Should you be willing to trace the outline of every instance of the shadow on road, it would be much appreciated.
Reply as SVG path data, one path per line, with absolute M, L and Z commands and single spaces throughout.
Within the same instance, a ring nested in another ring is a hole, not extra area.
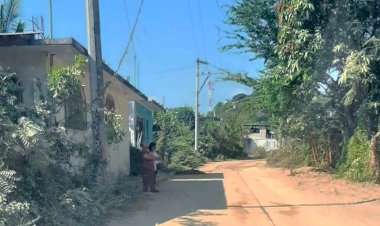
M 187 216 L 192 215 L 192 216 L 203 213 L 198 211 L 203 209 L 211 210 L 226 209 L 227 207 L 225 193 L 223 185 L 223 174 L 217 173 L 210 174 L 184 175 L 178 175 L 161 186 L 162 194 L 160 194 L 155 201 L 162 202 L 165 206 L 164 211 L 160 211 L 157 219 L 157 223 L 162 223 L 175 218 L 187 215 Z M 184 225 L 207 225 L 207 222 L 194 222 L 194 220 L 187 217 L 182 217 L 180 222 Z
M 205 214 L 211 214 L 200 210 L 220 210 L 227 209 L 225 193 L 223 185 L 223 174 L 217 173 L 212 174 L 182 175 L 178 175 L 170 180 L 158 185 L 160 193 L 147 195 L 148 200 L 146 209 L 137 212 L 121 222 L 112 222 L 111 226 L 124 225 L 143 226 L 147 226 L 159 224 L 178 218 L 178 223 L 181 225 L 212 225 L 212 222 L 201 222 L 190 218 L 194 216 L 201 216 Z

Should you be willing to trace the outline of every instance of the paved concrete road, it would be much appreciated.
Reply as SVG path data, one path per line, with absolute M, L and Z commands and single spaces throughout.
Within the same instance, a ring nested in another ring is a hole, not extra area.
M 289 176 L 289 172 L 279 169 L 274 169 L 267 167 L 264 161 L 229 161 L 231 162 L 211 163 L 201 168 L 207 174 L 177 176 L 159 186 L 161 192 L 157 194 L 149 194 L 149 200 L 144 208 L 133 212 L 129 212 L 117 219 L 113 219 L 107 226 L 118 226 L 125 225 L 129 226 L 174 225 L 192 225 L 196 226 L 207 225 L 239 225 L 260 226 L 287 225 L 291 226 L 322 225 L 326 226 L 349 225 L 378 226 L 380 221 L 380 186 L 354 184 L 344 181 L 334 180 L 326 175 L 305 171 L 296 176 Z

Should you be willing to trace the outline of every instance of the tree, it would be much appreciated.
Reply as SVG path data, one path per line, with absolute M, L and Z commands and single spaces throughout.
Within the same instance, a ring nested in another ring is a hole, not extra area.
M 24 22 L 20 19 L 20 5 L 21 1 L 19 0 L 3 0 L 3 2 L 0 6 L 0 33 L 15 32 L 21 32 L 23 31 L 25 26 Z
M 155 112 L 153 117 L 155 133 L 155 139 L 157 142 L 158 147 L 157 148 L 162 156 L 163 160 L 170 164 L 170 159 L 173 154 L 179 151 L 184 150 L 191 149 L 194 142 L 194 138 L 193 134 L 190 129 L 191 121 L 189 121 L 189 117 L 192 117 L 193 114 L 189 113 L 189 109 L 186 107 L 181 108 L 166 109 L 166 112 Z M 168 157 L 168 159 L 165 158 Z
M 192 108 L 187 106 L 183 107 L 179 107 L 171 109 L 175 114 L 178 120 L 183 123 L 188 127 L 190 131 L 193 131 L 195 127 L 195 114 Z
M 52 124 L 51 119 L 63 106 L 73 93 L 77 92 L 80 87 L 80 79 L 87 62 L 82 58 L 77 57 L 73 66 L 55 68 L 48 75 L 47 82 L 49 97 L 40 102 L 35 102 L 34 106 L 23 107 L 16 95 L 19 90 L 16 74 L 7 71 L 0 67 L 0 202 L 0 224 L 14 225 L 18 222 L 33 226 L 34 221 L 29 222 L 27 216 L 29 211 L 34 216 L 40 216 L 37 224 L 48 225 L 93 225 L 104 209 L 103 205 L 110 197 L 103 199 L 107 193 L 102 190 L 102 196 L 96 197 L 93 191 L 98 190 L 94 174 L 96 166 L 101 163 L 94 155 L 90 147 L 85 141 L 79 142 L 68 135 L 63 121 Z M 113 111 L 108 116 L 109 125 L 116 135 L 124 131 L 120 127 L 122 119 L 113 116 Z M 82 159 L 84 164 L 74 168 L 73 159 Z M 87 112 L 90 108 L 86 106 L 79 111 Z M 30 205 L 22 200 L 27 200 L 33 204 L 29 210 Z
M 379 51 L 380 5 L 379 1 L 331 0 L 290 0 L 276 1 L 240 0 L 230 8 L 227 21 L 238 28 L 227 35 L 235 39 L 235 43 L 227 46 L 227 49 L 236 48 L 245 51 L 250 51 L 257 56 L 265 58 L 265 68 L 257 82 L 248 84 L 244 77 L 234 75 L 229 78 L 252 87 L 255 91 L 251 100 L 253 104 L 266 110 L 270 117 L 269 122 L 277 131 L 280 141 L 296 141 L 309 148 L 309 156 L 312 164 L 328 164 L 333 167 L 345 160 L 347 143 L 357 129 L 366 131 L 371 142 L 372 164 L 374 175 L 379 175 L 377 149 L 377 139 L 379 130 L 380 84 L 380 55 Z
M 201 118 L 200 145 L 199 149 L 202 154 L 210 159 L 221 158 L 225 159 L 228 158 L 240 158 L 245 157 L 243 150 L 243 144 L 245 132 L 243 126 L 246 123 L 251 123 L 254 121 L 256 114 L 256 109 L 250 107 L 250 100 L 251 96 L 243 94 L 238 94 L 225 103 L 218 103 L 215 107 L 213 112 L 210 112 L 205 116 Z
M 273 8 L 276 1 L 272 0 L 265 1 L 261 0 L 239 0 L 236 4 L 230 7 L 227 14 L 227 23 L 233 25 L 235 29 L 231 32 L 227 32 L 227 37 L 235 41 L 224 48 L 226 50 L 233 49 L 237 49 L 243 52 L 249 52 L 254 54 L 256 58 L 262 58 L 268 61 L 276 57 L 273 50 L 277 39 L 278 25 L 277 26 L 276 12 Z

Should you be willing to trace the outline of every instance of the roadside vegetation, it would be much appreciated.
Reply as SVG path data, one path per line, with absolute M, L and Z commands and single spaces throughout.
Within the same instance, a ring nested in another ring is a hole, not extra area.
M 154 121 L 155 139 L 158 145 L 158 149 L 165 165 L 169 170 L 180 171 L 193 170 L 197 168 L 208 160 L 244 159 L 248 156 L 243 151 L 243 138 L 244 134 L 243 123 L 250 117 L 242 112 L 248 109 L 239 109 L 244 105 L 232 99 L 231 101 L 224 104 L 218 104 L 213 112 L 200 116 L 200 129 L 199 152 L 194 152 L 194 129 L 195 121 L 194 112 L 191 107 L 181 107 L 168 109 L 164 112 L 157 112 L 154 116 Z
M 7 71 L 0 67 L 0 208 L 0 225 L 96 225 L 104 214 L 116 207 L 128 206 L 130 196 L 125 188 L 125 180 L 120 180 L 116 185 L 105 185 L 100 181 L 103 162 L 99 161 L 96 155 L 88 143 L 75 141 L 68 135 L 64 122 L 56 122 L 53 117 L 81 86 L 79 78 L 83 73 L 86 63 L 85 59 L 77 57 L 73 66 L 55 68 L 48 74 L 48 93 L 30 108 L 25 107 L 21 104 L 20 89 L 17 84 L 16 74 Z M 108 137 L 110 142 L 118 141 L 125 133 L 120 127 L 121 119 L 113 111 L 103 110 L 108 116 L 106 122 L 108 132 L 114 135 Z M 78 168 L 71 164 L 73 159 L 82 159 L 85 163 Z M 92 109 L 90 104 L 80 110 L 85 113 Z
M 249 103 L 256 112 L 265 112 L 266 122 L 275 130 L 280 149 L 269 154 L 268 163 L 277 166 L 295 167 L 305 165 L 330 168 L 336 172 L 339 176 L 357 181 L 372 181 L 379 182 L 379 152 L 378 147 L 380 103 L 380 5 L 380 1 L 326 0 L 270 0 L 266 1 L 256 0 L 240 0 L 228 9 L 227 22 L 235 28 L 234 32 L 228 33 L 232 43 L 224 49 L 251 53 L 253 59 L 264 59 L 265 68 L 254 79 L 243 73 L 231 74 L 228 79 L 250 86 L 254 91 L 249 97 Z

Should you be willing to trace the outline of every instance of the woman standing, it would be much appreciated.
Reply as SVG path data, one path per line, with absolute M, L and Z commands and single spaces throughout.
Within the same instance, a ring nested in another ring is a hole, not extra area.
M 159 191 L 155 189 L 155 166 L 154 162 L 156 158 L 153 155 L 148 149 L 145 145 L 142 145 L 142 167 L 143 187 L 143 192 L 148 192 L 148 191 L 153 192 L 157 192 Z
M 160 163 L 160 159 L 161 159 L 157 152 L 156 148 L 156 144 L 157 143 L 153 142 L 149 144 L 149 149 L 154 158 L 154 167 L 155 175 L 154 182 L 156 185 L 156 179 L 158 172 L 158 166 Z

